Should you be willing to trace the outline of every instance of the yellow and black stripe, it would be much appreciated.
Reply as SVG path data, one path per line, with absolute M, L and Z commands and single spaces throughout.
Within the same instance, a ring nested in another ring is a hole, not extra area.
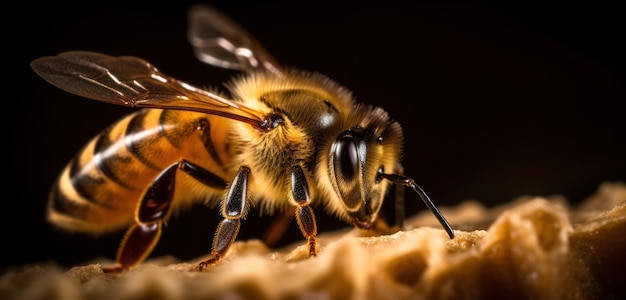
M 229 148 L 226 130 L 230 121 L 224 118 L 192 112 L 154 109 L 142 109 L 121 119 L 92 139 L 67 166 L 52 189 L 49 199 L 48 219 L 53 223 L 67 229 L 94 233 L 115 229 L 129 224 L 133 221 L 135 208 L 143 192 L 164 168 L 184 158 L 206 169 L 212 176 L 200 184 L 196 182 L 182 184 L 183 188 L 178 188 L 172 207 L 216 197 L 224 191 L 228 174 Z

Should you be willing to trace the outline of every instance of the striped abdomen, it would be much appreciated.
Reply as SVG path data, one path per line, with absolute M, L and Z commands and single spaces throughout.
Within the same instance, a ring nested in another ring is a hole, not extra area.
M 215 182 L 208 187 L 197 182 L 184 174 L 177 175 L 175 198 L 171 206 L 175 209 L 199 201 L 214 199 L 223 192 L 229 171 L 227 167 L 229 162 L 227 130 L 230 120 L 193 112 L 152 109 L 144 109 L 128 116 L 112 125 L 90 141 L 85 147 L 66 167 L 50 193 L 48 213 L 48 219 L 53 223 L 67 229 L 81 231 L 99 232 L 115 229 L 130 224 L 133 220 L 137 203 L 143 192 L 163 169 L 183 158 L 201 166 L 215 175 Z

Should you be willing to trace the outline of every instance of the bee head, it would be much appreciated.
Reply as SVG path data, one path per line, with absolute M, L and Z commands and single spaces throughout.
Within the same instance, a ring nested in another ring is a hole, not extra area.
M 385 169 L 390 170 L 394 169 L 400 158 L 402 139 L 401 129 L 398 123 L 390 121 L 386 112 L 378 108 L 365 107 L 357 106 L 348 119 L 351 124 L 348 129 L 341 132 L 331 144 L 328 160 L 330 178 L 337 196 L 341 199 L 342 211 L 346 213 L 349 221 L 359 228 L 368 229 L 375 220 L 380 209 L 390 182 L 381 179 L 381 175 Z

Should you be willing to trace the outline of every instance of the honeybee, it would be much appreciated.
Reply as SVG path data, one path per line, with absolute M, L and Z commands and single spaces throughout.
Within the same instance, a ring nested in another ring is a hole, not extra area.
M 401 126 L 390 118 L 384 109 L 356 102 L 350 91 L 322 74 L 283 67 L 247 32 L 227 16 L 210 6 L 198 5 L 190 8 L 188 38 L 199 60 L 213 66 L 244 71 L 226 84 L 228 93 L 193 86 L 163 73 L 142 58 L 127 56 L 115 57 L 95 52 L 73 51 L 36 59 L 30 63 L 35 72 L 58 88 L 86 98 L 139 109 L 117 121 L 91 140 L 65 168 L 50 192 L 47 217 L 50 222 L 66 230 L 99 233 L 128 228 L 117 253 L 115 265 L 103 269 L 107 272 L 121 272 L 137 266 L 148 256 L 158 241 L 165 223 L 174 212 L 197 203 L 219 206 L 223 217 L 216 231 L 210 256 L 197 265 L 202 270 L 222 259 L 237 237 L 241 223 L 252 207 L 262 213 L 294 212 L 298 226 L 307 242 L 310 256 L 317 256 L 317 227 L 313 207 L 320 207 L 361 229 L 369 229 L 376 219 L 386 194 L 393 184 L 414 190 L 438 219 L 450 238 L 454 237 L 453 229 L 428 196 L 412 179 L 403 175 L 400 162 L 403 140 Z

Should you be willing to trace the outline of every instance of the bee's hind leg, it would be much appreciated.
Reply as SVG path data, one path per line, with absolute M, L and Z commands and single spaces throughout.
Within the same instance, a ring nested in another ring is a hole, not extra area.
M 135 216 L 135 224 L 128 229 L 119 247 L 116 258 L 116 265 L 112 267 L 103 268 L 104 273 L 111 273 L 125 271 L 135 266 L 143 261 L 153 249 L 160 237 L 162 229 L 163 220 L 168 214 L 173 195 L 176 171 L 178 168 L 178 164 L 173 164 L 162 172 L 152 183 L 144 193 L 142 198 L 138 204 Z
M 101 269 L 106 273 L 117 273 L 126 271 L 135 266 L 144 260 L 152 250 L 156 244 L 161 234 L 162 228 L 162 222 L 160 221 L 143 224 L 134 224 L 126 233 L 123 239 L 117 255 L 115 266 L 105 267 Z
M 226 184 L 221 178 L 182 158 L 180 161 L 171 165 L 164 170 L 159 175 L 146 190 L 138 204 L 135 216 L 135 224 L 128 229 L 122 241 L 117 254 L 115 266 L 102 268 L 105 273 L 114 273 L 126 271 L 142 262 L 150 253 L 158 242 L 161 234 L 164 221 L 169 215 L 171 205 L 173 198 L 175 187 L 176 171 L 182 171 L 206 185 L 218 188 L 224 188 Z

